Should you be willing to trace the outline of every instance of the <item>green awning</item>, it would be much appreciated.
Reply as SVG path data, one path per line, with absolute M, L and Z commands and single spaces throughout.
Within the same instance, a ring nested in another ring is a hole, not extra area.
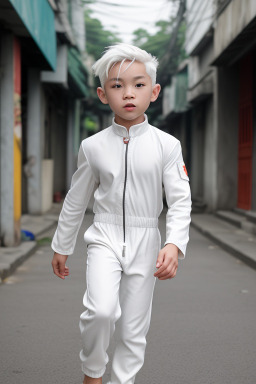
M 72 84 L 75 89 L 78 96 L 85 97 L 89 95 L 89 91 L 87 86 L 88 80 L 88 74 L 86 69 L 82 61 L 80 53 L 76 48 L 73 47 L 68 49 L 68 69 L 69 75 L 71 79 Z
M 12 5 L 24 24 L 26 28 L 37 45 L 49 64 L 54 71 L 56 67 L 56 36 L 55 29 L 54 12 L 49 4 L 48 0 L 8 0 Z

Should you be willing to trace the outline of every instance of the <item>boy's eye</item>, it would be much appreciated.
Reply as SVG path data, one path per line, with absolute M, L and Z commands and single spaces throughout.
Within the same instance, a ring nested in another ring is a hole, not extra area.
M 121 88 L 121 85 L 119 84 L 115 84 L 111 87 L 114 88 Z
M 143 83 L 139 83 L 135 85 L 137 86 L 136 87 L 140 88 L 141 87 L 145 86 L 144 85 Z

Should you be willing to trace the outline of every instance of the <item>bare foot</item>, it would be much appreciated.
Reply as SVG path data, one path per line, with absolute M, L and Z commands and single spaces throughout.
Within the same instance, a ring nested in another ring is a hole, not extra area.
M 100 378 L 93 378 L 86 375 L 85 374 L 83 384 L 102 384 L 102 377 Z

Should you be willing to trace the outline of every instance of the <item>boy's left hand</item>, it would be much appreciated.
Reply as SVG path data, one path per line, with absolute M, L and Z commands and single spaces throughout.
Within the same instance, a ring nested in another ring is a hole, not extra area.
M 156 267 L 159 270 L 153 275 L 156 277 L 160 280 L 164 280 L 173 278 L 177 275 L 176 274 L 178 267 L 178 248 L 176 245 L 172 244 L 167 244 L 165 247 L 160 250 L 157 260 Z

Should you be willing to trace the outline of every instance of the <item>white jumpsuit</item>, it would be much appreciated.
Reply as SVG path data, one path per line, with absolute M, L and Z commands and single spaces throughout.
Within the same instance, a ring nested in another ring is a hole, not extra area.
M 116 326 L 117 344 L 113 358 L 110 384 L 133 384 L 137 373 L 143 365 L 147 333 L 149 328 L 157 258 L 160 247 L 160 236 L 158 228 L 158 218 L 163 208 L 162 197 L 162 185 L 164 185 L 168 209 L 166 220 L 166 243 L 174 243 L 179 249 L 179 257 L 184 258 L 189 237 L 189 231 L 191 204 L 190 189 L 179 141 L 172 136 L 148 124 L 147 115 L 145 121 L 130 128 L 128 133 L 126 128 L 115 123 L 114 118 L 112 125 L 95 135 L 84 140 L 81 144 L 78 157 L 78 168 L 73 176 L 70 190 L 66 196 L 52 244 L 53 251 L 68 255 L 73 253 L 78 231 L 91 195 L 94 190 L 94 223 L 85 233 L 84 238 L 87 245 L 87 287 L 83 301 L 85 309 L 80 318 L 80 326 L 83 348 L 80 354 L 83 372 L 90 377 L 99 378 L 104 374 L 108 360 L 107 349 Z

